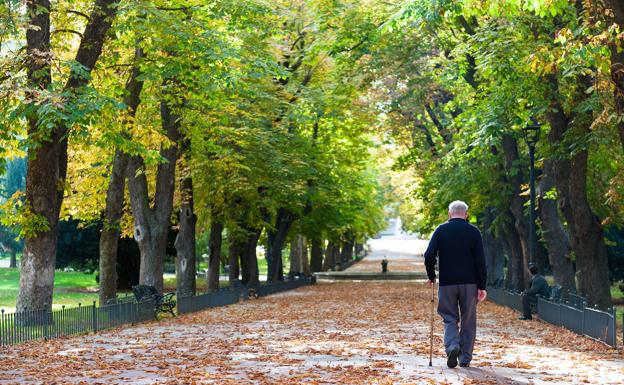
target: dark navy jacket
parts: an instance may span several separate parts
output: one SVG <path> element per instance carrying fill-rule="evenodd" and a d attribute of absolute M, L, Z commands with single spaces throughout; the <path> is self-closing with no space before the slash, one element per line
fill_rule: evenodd
<path fill-rule="evenodd" d="M 436 279 L 435 266 L 439 262 L 439 284 L 442 286 L 460 284 L 476 284 L 478 289 L 485 290 L 487 277 L 481 233 L 477 228 L 461 218 L 453 218 L 438 227 L 433 234 L 425 254 L 425 264 L 428 276 L 430 280 Z"/>

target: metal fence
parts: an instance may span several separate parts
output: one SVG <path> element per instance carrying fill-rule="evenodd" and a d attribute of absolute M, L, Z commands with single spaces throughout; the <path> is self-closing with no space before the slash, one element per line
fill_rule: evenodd
<path fill-rule="evenodd" d="M 177 302 L 178 308 L 178 313 L 182 314 L 199 311 L 205 309 L 233 304 L 238 302 L 241 296 L 241 287 L 235 287 L 198 295 L 179 297 Z"/>
<path fill-rule="evenodd" d="M 115 327 L 124 324 L 142 322 L 153 318 L 154 312 L 154 302 L 148 301 L 139 303 L 135 302 L 122 301 L 118 303 L 97 307 L 94 301 L 92 305 L 69 308 L 63 307 L 57 310 L 31 310 L 13 313 L 7 313 L 0 309 L 0 346 L 6 346 L 34 340 L 55 338 L 82 334 Z"/>
<path fill-rule="evenodd" d="M 91 305 L 68 308 L 63 307 L 57 310 L 36 310 L 10 313 L 0 310 L 0 346 L 7 346 L 34 340 L 46 339 L 83 334 L 116 327 L 126 324 L 133 324 L 153 319 L 156 309 L 156 303 L 152 300 L 137 302 L 131 297 L 122 297 L 111 303 L 97 307 L 95 301 Z M 237 286 L 209 293 L 178 298 L 178 313 L 182 314 L 237 303 L 242 295 L 245 299 L 249 298 L 250 288 L 245 286 Z M 264 296 L 293 289 L 313 283 L 311 278 L 301 277 L 286 281 L 282 281 L 259 285 L 255 288 L 257 296 Z"/>
<path fill-rule="evenodd" d="M 557 302 L 538 297 L 537 312 L 540 319 L 551 324 L 564 327 L 578 334 L 588 336 L 604 342 L 612 347 L 616 347 L 616 314 L 614 309 L 607 311 L 603 311 L 593 308 L 586 307 L 586 302 L 585 298 L 572 294 L 568 294 L 562 302 Z M 522 311 L 522 296 L 518 293 L 512 292 L 499 288 L 488 288 L 488 298 L 495 303 L 509 307 L 518 311 Z"/>

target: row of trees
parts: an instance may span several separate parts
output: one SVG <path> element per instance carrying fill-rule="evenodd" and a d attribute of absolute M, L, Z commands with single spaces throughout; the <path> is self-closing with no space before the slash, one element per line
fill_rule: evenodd
<path fill-rule="evenodd" d="M 607 227 L 611 233 L 621 232 L 624 206 L 623 159 L 624 133 L 624 55 L 622 47 L 624 29 L 624 6 L 619 1 L 434 1 L 416 0 L 410 2 L 386 25 L 385 44 L 377 44 L 370 70 L 372 78 L 379 79 L 374 69 L 383 68 L 383 78 L 371 87 L 370 97 L 378 101 L 384 124 L 394 141 L 402 144 L 406 150 L 399 159 L 398 167 L 409 172 L 418 181 L 416 196 L 403 202 L 403 212 L 418 213 L 405 219 L 411 229 L 427 233 L 444 218 L 446 204 L 455 199 L 465 199 L 471 206 L 471 212 L 484 231 L 490 282 L 505 280 L 508 286 L 521 290 L 528 284 L 527 267 L 530 257 L 528 210 L 528 179 L 529 161 L 522 128 L 538 123 L 541 129 L 537 150 L 538 186 L 538 247 L 533 259 L 545 270 L 552 269 L 555 281 L 566 289 L 577 290 L 588 298 L 589 302 L 605 308 L 611 305 L 608 251 Z"/>
<path fill-rule="evenodd" d="M 269 280 L 283 280 L 282 251 L 289 240 L 299 245 L 294 261 L 308 239 L 313 270 L 322 269 L 323 252 L 337 259 L 335 250 L 353 254 L 354 245 L 383 227 L 385 198 L 373 152 L 372 118 L 360 96 L 358 69 L 387 11 L 357 2 L 275 1 L 269 6 L 262 1 L 62 0 L 32 0 L 25 2 L 11 0 L 0 5 L 0 111 L 0 159 L 26 153 L 28 170 L 24 193 L 15 193 L 4 205 L 4 224 L 18 230 L 24 239 L 17 310 L 51 307 L 59 217 L 102 222 L 99 267 L 101 302 L 116 297 L 116 268 L 120 236 L 135 238 L 141 253 L 139 282 L 163 289 L 163 269 L 168 235 L 174 227 L 178 293 L 194 293 L 197 235 L 209 232 L 209 289 L 217 288 L 221 244 L 227 242 L 232 276 L 252 285 L 258 283 L 256 245 L 265 242 Z"/>

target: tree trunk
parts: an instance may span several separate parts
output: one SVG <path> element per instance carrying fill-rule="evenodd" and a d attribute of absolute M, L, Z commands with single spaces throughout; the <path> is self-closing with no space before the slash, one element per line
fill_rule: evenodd
<path fill-rule="evenodd" d="M 218 290 L 219 286 L 219 279 L 221 255 L 223 223 L 216 219 L 214 214 L 211 219 L 212 221 L 210 230 L 209 247 L 209 265 L 207 275 L 207 280 L 208 290 L 211 291 Z"/>
<path fill-rule="evenodd" d="M 619 117 L 617 121 L 618 131 L 622 146 L 624 146 L 624 119 L 621 118 L 624 116 L 624 52 L 615 42 L 610 44 L 611 60 L 611 77 L 615 87 L 614 92 L 615 111 Z M 612 16 L 609 21 L 618 25 L 620 32 L 624 31 L 624 5 L 621 0 L 605 0 L 605 4 L 612 12 Z"/>
<path fill-rule="evenodd" d="M 513 224 L 507 223 L 504 228 L 505 238 L 508 244 L 509 252 L 508 276 L 510 285 L 514 290 L 521 291 L 526 288 L 525 272 L 526 270 L 522 244 L 516 228 Z M 513 216 L 512 212 L 508 212 L 508 217 L 512 220 Z"/>
<path fill-rule="evenodd" d="M 259 238 L 262 232 L 262 228 L 255 228 L 251 227 L 247 229 L 248 233 L 247 239 L 245 243 L 245 248 L 242 254 L 242 260 L 244 260 L 245 270 L 243 275 L 244 277 L 243 283 L 244 283 L 250 286 L 257 286 L 259 283 L 259 273 L 256 250 Z"/>
<path fill-rule="evenodd" d="M 286 238 L 291 226 L 295 219 L 293 214 L 288 209 L 280 208 L 277 215 L 275 230 L 270 232 L 271 236 L 269 238 L 271 243 L 270 250 L 271 271 L 269 271 L 269 279 L 273 281 L 279 281 L 283 280 L 283 265 L 282 252 Z"/>
<path fill-rule="evenodd" d="M 103 305 L 116 298 L 117 288 L 117 260 L 118 244 L 120 233 L 120 221 L 123 213 L 126 167 L 127 169 L 128 156 L 120 150 L 117 150 L 114 157 L 106 198 L 105 216 L 99 246 L 99 252 L 100 256 L 99 261 L 99 303 Z"/>
<path fill-rule="evenodd" d="M 325 254 L 325 258 L 323 262 L 323 271 L 326 271 L 333 270 L 335 266 L 336 262 L 334 258 L 335 256 L 335 251 L 336 246 L 335 242 L 331 241 L 329 241 L 326 248 Z"/>
<path fill-rule="evenodd" d="M 232 282 L 239 280 L 240 270 L 239 260 L 243 250 L 243 245 L 242 245 L 238 235 L 228 229 L 228 253 L 229 275 L 229 281 Z"/>
<path fill-rule="evenodd" d="M 571 290 L 575 292 L 576 288 L 573 263 L 570 257 L 569 237 L 560 219 L 558 210 L 556 200 L 547 198 L 545 195 L 555 187 L 555 173 L 553 161 L 547 159 L 544 163 L 544 172 L 538 186 L 539 212 L 541 223 L 542 233 L 547 246 L 549 261 L 553 271 L 553 275 L 556 283 L 560 285 L 564 290 Z"/>
<path fill-rule="evenodd" d="M 342 247 L 340 254 L 341 265 L 343 270 L 346 263 L 347 263 L 353 259 L 353 254 L 354 242 L 355 244 L 353 237 L 349 236 L 347 240 L 343 242 Z"/>
<path fill-rule="evenodd" d="M 310 268 L 308 260 L 308 252 L 307 241 L 303 235 L 297 234 L 291 242 L 290 257 L 290 275 L 297 273 L 302 274 L 307 276 L 310 275 Z"/>
<path fill-rule="evenodd" d="M 175 242 L 175 246 L 177 255 L 176 264 L 176 279 L 178 296 L 183 295 L 194 295 L 196 291 L 196 241 L 195 239 L 197 218 L 194 212 L 193 190 L 192 177 L 189 170 L 188 174 L 182 179 L 180 188 L 182 197 L 182 202 L 180 207 L 179 224 L 179 230 Z"/>
<path fill-rule="evenodd" d="M 601 308 L 605 309 L 611 306 L 610 284 L 608 270 L 607 250 L 604 242 L 603 229 L 598 219 L 591 209 L 587 195 L 587 170 L 588 152 L 587 148 L 580 148 L 568 159 L 553 159 L 559 204 L 568 224 L 571 246 L 576 258 L 577 278 L 578 291 L 587 298 L 590 305 L 597 305 Z M 549 142 L 556 147 L 561 146 L 563 141 L 572 137 L 581 140 L 589 133 L 592 118 L 590 114 L 578 113 L 572 120 L 566 116 L 558 97 L 558 80 L 553 75 L 550 79 L 553 95 L 551 110 L 547 115 L 551 128 L 549 135 Z M 582 79 L 581 82 L 590 83 L 589 79 Z M 581 94 L 578 100 L 583 100 L 586 96 Z"/>
<path fill-rule="evenodd" d="M 168 146 L 162 146 L 160 152 L 165 161 L 158 165 L 156 180 L 156 188 L 152 207 L 150 207 L 150 200 L 146 176 L 144 172 L 145 166 L 143 159 L 139 156 L 133 156 L 129 162 L 127 175 L 134 221 L 134 236 L 141 252 L 140 284 L 155 286 L 159 292 L 163 291 L 163 279 L 164 261 L 173 203 L 175 175 L 175 169 L 177 158 L 177 146 L 179 138 L 179 119 L 172 112 L 166 102 L 161 101 L 161 119 L 168 138 L 172 143 Z"/>
<path fill-rule="evenodd" d="M 102 232 L 99 245 L 99 282 L 100 286 L 99 293 L 99 304 L 105 304 L 110 300 L 116 298 L 117 288 L 117 257 L 120 232 L 120 223 L 123 213 L 125 184 L 128 160 L 128 156 L 124 151 L 117 149 L 114 156 L 106 197 L 106 206 Z M 139 77 L 141 73 L 137 61 L 143 57 L 143 51 L 139 47 L 135 51 L 135 64 L 132 70 L 131 75 L 125 87 L 124 103 L 127 107 L 127 123 L 131 124 L 140 103 L 140 94 L 144 83 Z"/>
<path fill-rule="evenodd" d="M 522 273 L 524 277 L 525 285 L 521 285 L 524 287 L 529 280 L 528 265 L 530 257 L 529 230 L 528 219 L 524 212 L 524 206 L 527 200 L 521 196 L 521 187 L 524 182 L 522 171 L 517 167 L 521 166 L 518 164 L 519 158 L 517 143 L 516 139 L 508 134 L 504 134 L 502 140 L 502 145 L 505 156 L 507 179 L 512 190 L 511 196 L 510 211 L 514 226 L 517 232 L 517 238 L 520 243 L 523 261 L 523 268 Z"/>
<path fill-rule="evenodd" d="M 28 309 L 51 309 L 58 230 L 58 220 L 63 199 L 68 157 L 67 151 L 69 127 L 62 123 L 49 129 L 39 125 L 39 116 L 32 111 L 27 118 L 28 126 L 28 137 L 33 140 L 41 137 L 50 138 L 33 146 L 29 146 L 25 197 L 33 213 L 40 216 L 47 221 L 47 229 L 25 239 L 23 255 L 21 262 L 20 289 L 16 306 L 18 312 Z M 75 58 L 77 65 L 72 68 L 64 88 L 68 94 L 73 94 L 89 83 L 89 75 L 100 56 L 105 38 L 114 18 L 117 0 L 97 0 L 84 31 Z M 48 89 L 51 83 L 50 52 L 50 0 L 32 0 L 27 2 L 27 13 L 32 16 L 26 33 L 27 51 L 27 74 L 28 84 L 31 89 L 40 90 Z M 39 97 L 32 94 L 28 96 L 36 102 Z"/>
<path fill-rule="evenodd" d="M 303 248 L 303 238 L 300 234 L 296 234 L 291 241 L 290 246 L 290 267 L 289 272 L 291 275 L 301 273 L 301 260 L 303 252 L 302 248 Z"/>
<path fill-rule="evenodd" d="M 16 256 L 17 252 L 13 247 L 10 251 L 10 257 L 9 268 L 16 268 L 17 266 L 17 260 Z"/>
<path fill-rule="evenodd" d="M 310 264 L 311 272 L 318 272 L 323 271 L 323 241 L 319 238 L 313 238 L 311 242 L 311 262 Z"/>
<path fill-rule="evenodd" d="M 483 222 L 483 242 L 487 271 L 487 281 L 489 285 L 499 286 L 504 280 L 504 266 L 505 256 L 500 246 L 500 240 L 498 240 L 494 233 L 493 224 L 495 218 L 494 207 L 486 207 Z"/>

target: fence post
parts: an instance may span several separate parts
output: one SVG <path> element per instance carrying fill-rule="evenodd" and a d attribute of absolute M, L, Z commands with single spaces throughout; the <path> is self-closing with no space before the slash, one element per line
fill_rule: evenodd
<path fill-rule="evenodd" d="M 98 329 L 97 316 L 96 301 L 94 299 L 92 306 L 92 326 L 94 334 Z"/>
<path fill-rule="evenodd" d="M 42 311 L 45 315 L 44 319 L 42 320 L 44 324 L 44 340 L 48 341 L 49 337 L 49 325 L 50 321 L 52 318 L 52 310 L 49 311 L 45 310 L 46 308 L 47 310 L 47 306 L 45 303 L 44 305 L 44 310 Z"/>

